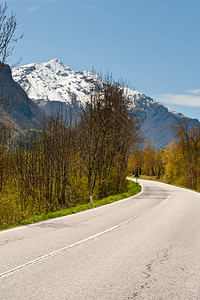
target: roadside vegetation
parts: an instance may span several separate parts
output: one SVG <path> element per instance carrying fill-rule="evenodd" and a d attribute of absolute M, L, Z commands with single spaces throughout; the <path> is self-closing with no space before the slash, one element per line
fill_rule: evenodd
<path fill-rule="evenodd" d="M 41 221 L 59 217 L 64 216 L 82 211 L 90 209 L 96 207 L 112 203 L 119 200 L 132 196 L 140 192 L 141 191 L 141 187 L 140 185 L 135 183 L 136 182 L 129 181 L 128 183 L 127 190 L 122 193 L 114 195 L 109 196 L 100 200 L 94 200 L 92 205 L 89 203 L 84 204 L 80 204 L 76 206 L 59 210 L 52 212 L 47 213 L 43 213 L 39 215 L 34 215 L 30 218 L 19 221 L 15 223 L 4 223 L 0 225 L 0 230 L 3 230 L 17 226 L 30 224 Z M 9 205 L 6 207 L 9 208 Z"/>
<path fill-rule="evenodd" d="M 4 89 L 5 81 L 0 82 L 0 106 L 1 110 L 0 135 L 0 227 L 5 228 L 15 224 L 24 224 L 33 218 L 40 219 L 82 210 L 89 207 L 90 198 L 92 195 L 94 207 L 104 203 L 108 203 L 125 196 L 129 185 L 126 179 L 128 161 L 131 151 L 139 141 L 139 122 L 135 111 L 130 109 L 130 102 L 123 89 L 119 84 L 113 83 L 108 78 L 98 84 L 92 81 L 90 101 L 80 108 L 80 113 L 78 118 L 74 120 L 72 113 L 68 113 L 66 117 L 59 113 L 51 117 L 47 118 L 41 130 L 31 130 L 27 132 L 21 132 L 17 139 L 13 134 L 12 125 L 5 122 L 3 118 L 8 107 L 14 105 L 6 95 Z M 7 15 L 7 3 L 0 5 L 0 72 L 13 50 L 13 46 L 22 36 L 17 38 L 15 34 L 17 23 L 15 14 Z M 116 194 L 120 196 L 105 198 Z"/>
<path fill-rule="evenodd" d="M 189 123 L 185 118 L 174 131 L 177 137 L 177 141 L 171 143 L 166 147 L 160 150 L 156 150 L 151 144 L 151 141 L 147 141 L 145 149 L 138 149 L 133 151 L 129 161 L 128 169 L 129 173 L 145 178 L 159 180 L 167 183 L 176 185 L 199 191 L 200 191 L 200 126 L 197 128 L 191 128 Z"/>
<path fill-rule="evenodd" d="M 108 78 L 99 84 L 92 82 L 90 101 L 85 105 L 81 107 L 79 116 L 75 121 L 69 111 L 66 117 L 59 113 L 55 116 L 47 118 L 41 130 L 31 130 L 27 132 L 21 132 L 21 136 L 13 137 L 12 125 L 3 121 L 0 124 L 0 230 L 18 225 L 27 224 L 80 211 L 91 208 L 90 197 L 93 197 L 93 207 L 109 203 L 132 195 L 140 191 L 140 185 L 126 181 L 127 171 L 133 175 L 153 176 L 158 179 L 170 183 L 181 185 L 196 190 L 200 190 L 200 128 L 190 128 L 186 120 L 176 129 L 178 140 L 162 150 L 157 151 L 148 140 L 145 150 L 138 147 L 141 143 L 140 126 L 138 116 L 124 90 L 120 85 Z M 12 45 L 22 37 L 16 38 L 15 33 L 17 22 L 15 15 L 6 16 L 7 5 L 0 4 L 0 71 L 7 58 L 11 55 L 13 49 Z M 5 97 L 3 87 L 6 82 L 0 82 L 0 116 L 4 115 L 6 109 L 14 103 Z"/>
<path fill-rule="evenodd" d="M 59 210 L 68 209 L 88 204 L 91 194 L 94 202 L 109 196 L 126 192 L 128 188 L 128 183 L 126 179 L 128 162 L 131 150 L 139 141 L 139 123 L 136 113 L 130 110 L 129 100 L 124 93 L 123 87 L 109 82 L 102 82 L 101 86 L 96 87 L 92 93 L 90 101 L 83 107 L 77 122 L 72 121 L 72 117 L 65 118 L 61 115 L 49 118 L 41 131 L 30 131 L 24 136 L 16 140 L 11 138 L 12 127 L 5 130 L 1 127 L 0 136 L 0 227 L 10 224 L 22 223 L 23 221 L 38 215 L 52 213 Z"/>

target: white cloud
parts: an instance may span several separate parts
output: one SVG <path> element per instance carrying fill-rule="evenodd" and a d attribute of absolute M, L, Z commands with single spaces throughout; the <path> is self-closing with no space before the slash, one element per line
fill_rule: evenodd
<path fill-rule="evenodd" d="M 35 5 L 33 5 L 28 8 L 28 12 L 33 12 L 39 9 L 39 6 Z"/>
<path fill-rule="evenodd" d="M 195 89 L 197 90 L 190 90 L 190 91 L 194 91 L 189 94 L 189 90 L 187 94 L 172 94 L 172 93 L 156 95 L 154 97 L 156 100 L 161 102 L 174 104 L 187 106 L 190 107 L 200 107 L 200 89 Z"/>
<path fill-rule="evenodd" d="M 196 95 L 200 95 L 200 89 L 190 89 L 185 92 Z"/>
<path fill-rule="evenodd" d="M 31 6 L 28 7 L 28 12 L 33 12 L 39 10 L 41 8 L 41 4 L 43 3 L 46 4 L 52 3 L 57 1 L 59 0 L 39 0 L 41 1 L 37 0 L 21 0 L 22 2 L 27 3 Z"/>

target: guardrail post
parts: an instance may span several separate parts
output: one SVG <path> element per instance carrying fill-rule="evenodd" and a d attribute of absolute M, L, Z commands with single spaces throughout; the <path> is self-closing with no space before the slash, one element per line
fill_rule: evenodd
<path fill-rule="evenodd" d="M 90 190 L 90 205 L 93 206 L 93 205 L 92 192 Z"/>

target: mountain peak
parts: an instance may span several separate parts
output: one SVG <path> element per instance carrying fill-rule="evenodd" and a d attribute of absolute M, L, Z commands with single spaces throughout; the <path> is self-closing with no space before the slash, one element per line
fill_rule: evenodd
<path fill-rule="evenodd" d="M 57 58 L 55 58 L 53 59 L 48 62 L 44 63 L 45 64 L 57 65 L 61 65 L 64 66 L 63 62 L 59 59 Z"/>
<path fill-rule="evenodd" d="M 61 64 L 59 63 L 63 64 L 60 59 L 56 58 L 53 59 L 48 62 L 57 63 L 58 63 Z"/>
<path fill-rule="evenodd" d="M 34 100 L 42 106 L 45 111 L 46 106 L 50 111 L 55 103 L 59 104 L 55 110 L 59 108 L 60 103 L 62 102 L 62 108 L 67 107 L 72 107 L 75 102 L 77 106 L 74 110 L 74 115 L 78 114 L 77 111 L 80 104 L 84 105 L 90 98 L 91 90 L 91 85 L 95 82 L 100 82 L 101 78 L 93 73 L 84 71 L 75 71 L 70 69 L 61 62 L 57 57 L 45 63 L 31 64 L 27 66 L 21 67 L 13 70 L 13 77 L 25 90 L 30 98 Z M 133 106 L 138 111 L 139 115 L 143 121 L 141 130 L 147 139 L 152 139 L 152 144 L 159 148 L 160 148 L 168 144 L 173 138 L 173 133 L 171 126 L 176 127 L 179 122 L 184 116 L 175 112 L 166 106 L 140 92 L 125 88 L 125 92 L 130 101 L 130 106 Z M 198 121 L 193 120 L 191 124 L 196 124 Z"/>
<path fill-rule="evenodd" d="M 66 66 L 65 66 L 63 62 L 59 59 L 57 58 L 55 58 L 49 61 L 50 62 L 45 62 L 38 65 L 43 65 L 43 66 L 53 70 L 55 71 L 62 70 L 71 70 Z"/>
<path fill-rule="evenodd" d="M 71 102 L 72 94 L 77 92 L 77 96 L 78 100 L 85 102 L 86 95 L 88 95 L 89 85 L 90 80 L 87 76 L 85 72 L 80 72 L 71 70 L 71 69 L 63 64 L 62 61 L 57 58 L 55 58 L 47 62 L 31 64 L 21 67 L 13 69 L 13 76 L 16 81 L 27 91 L 30 98 L 35 100 L 40 99 L 54 101 L 59 101 L 67 103 Z"/>

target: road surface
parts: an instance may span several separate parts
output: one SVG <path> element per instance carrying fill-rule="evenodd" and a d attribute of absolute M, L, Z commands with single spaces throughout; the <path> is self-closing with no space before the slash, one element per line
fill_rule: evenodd
<path fill-rule="evenodd" d="M 200 194 L 187 190 L 156 182 L 140 180 L 143 190 L 139 195 L 105 206 L 72 215 L 0 232 L 0 300 L 46 299 L 85 300 L 89 299 L 114 300 L 142 299 L 165 300 L 200 299 Z"/>

